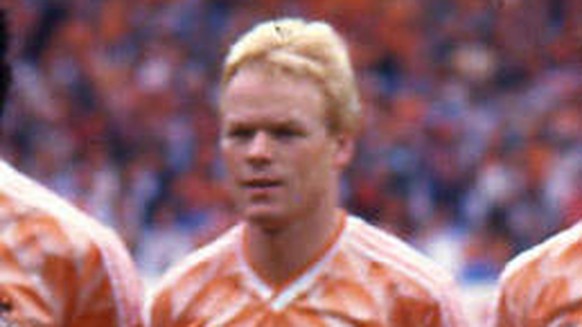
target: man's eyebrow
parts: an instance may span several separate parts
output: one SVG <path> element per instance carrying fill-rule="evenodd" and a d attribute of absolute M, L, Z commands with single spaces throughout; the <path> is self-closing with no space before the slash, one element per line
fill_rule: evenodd
<path fill-rule="evenodd" d="M 277 117 L 269 121 L 269 125 L 278 126 L 298 126 L 301 124 L 297 118 L 289 117 L 281 118 Z M 260 119 L 256 120 L 251 120 L 245 119 L 238 117 L 232 117 L 226 120 L 229 125 L 244 126 L 250 126 L 257 125 L 262 123 Z"/>
<path fill-rule="evenodd" d="M 301 124 L 295 119 L 291 118 L 286 118 L 284 119 L 277 120 L 273 122 L 273 125 L 280 126 L 297 126 Z"/>

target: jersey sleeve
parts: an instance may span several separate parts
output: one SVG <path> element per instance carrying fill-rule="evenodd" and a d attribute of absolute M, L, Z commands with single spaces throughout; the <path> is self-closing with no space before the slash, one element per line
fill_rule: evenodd
<path fill-rule="evenodd" d="M 140 314 L 141 292 L 141 284 L 124 247 L 115 241 L 113 235 L 105 235 L 98 243 L 92 238 L 86 238 L 81 230 L 70 230 L 52 218 L 38 213 L 27 213 L 30 217 L 18 217 L 7 227 L 2 229 L 0 245 L 0 322 L 26 326 L 76 326 L 91 327 L 96 326 L 137 327 L 142 326 Z M 97 235 L 108 234 L 97 228 L 92 231 Z"/>
<path fill-rule="evenodd" d="M 143 325 L 140 308 L 142 297 L 141 282 L 125 247 L 113 231 L 100 224 L 45 187 L 0 161 L 0 316 L 7 325 L 26 326 L 91 327 L 95 326 L 138 327 Z"/>
<path fill-rule="evenodd" d="M 500 293 L 493 307 L 494 316 L 491 325 L 493 327 L 511 327 L 530 326 L 534 327 L 555 326 L 575 326 L 582 325 L 582 296 L 570 278 L 551 277 L 544 279 L 531 272 L 522 272 L 519 279 L 511 279 L 501 285 Z"/>
<path fill-rule="evenodd" d="M 103 229 L 93 234 L 92 243 L 90 247 L 81 259 L 82 263 L 77 274 L 78 285 L 74 309 L 74 316 L 68 326 L 82 326 L 86 327 L 101 326 L 138 327 L 143 326 L 142 312 L 141 307 L 143 296 L 141 280 L 125 247 L 112 231 Z"/>
<path fill-rule="evenodd" d="M 170 295 L 168 292 L 160 292 L 153 297 L 147 307 L 146 320 L 148 327 L 156 327 L 171 326 L 172 324 L 171 319 L 172 307 Z"/>
<path fill-rule="evenodd" d="M 493 318 L 491 325 L 495 327 L 510 327 L 529 326 L 534 327 L 557 326 L 582 326 L 582 262 L 580 255 L 580 242 L 573 239 L 573 242 L 562 242 L 570 239 L 561 236 L 545 245 L 527 253 L 510 263 L 502 275 L 498 295 L 492 310 Z"/>

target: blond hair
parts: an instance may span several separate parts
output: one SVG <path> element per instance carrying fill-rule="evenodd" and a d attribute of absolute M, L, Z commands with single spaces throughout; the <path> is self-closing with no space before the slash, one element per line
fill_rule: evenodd
<path fill-rule="evenodd" d="M 319 21 L 309 22 L 296 18 L 284 18 L 260 23 L 244 34 L 231 46 L 224 62 L 221 83 L 222 91 L 240 70 L 250 64 L 258 64 L 270 71 L 279 71 L 313 79 L 321 88 L 326 104 L 327 122 L 331 132 L 343 132 L 354 133 L 358 130 L 361 113 L 359 99 L 353 69 L 350 62 L 347 48 L 341 37 L 329 24 Z"/>

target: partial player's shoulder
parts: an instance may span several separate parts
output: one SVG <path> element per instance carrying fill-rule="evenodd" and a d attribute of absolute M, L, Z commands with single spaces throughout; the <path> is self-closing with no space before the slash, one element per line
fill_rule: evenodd
<path fill-rule="evenodd" d="M 100 262 L 105 262 L 109 269 L 124 269 L 128 266 L 129 256 L 125 247 L 115 232 L 86 214 L 52 191 L 13 168 L 5 162 L 0 161 L 0 231 L 3 241 L 8 242 L 14 241 L 35 242 L 40 245 L 45 255 L 54 251 L 55 255 L 67 256 L 71 260 L 84 260 L 90 257 L 100 256 Z"/>
<path fill-rule="evenodd" d="M 205 286 L 210 284 L 219 275 L 228 273 L 224 270 L 232 269 L 236 264 L 236 254 L 242 232 L 242 225 L 236 225 L 223 234 L 219 238 L 202 248 L 195 251 L 169 269 L 154 288 L 148 297 L 145 307 L 145 316 L 149 326 L 158 326 L 160 318 L 164 321 L 162 325 L 170 323 L 163 319 L 173 319 L 176 312 L 188 312 L 187 307 L 192 299 L 196 298 L 203 290 Z"/>
<path fill-rule="evenodd" d="M 71 280 L 72 285 L 78 281 L 83 288 L 74 290 L 78 296 L 98 306 L 101 299 L 108 302 L 113 298 L 118 307 L 119 321 L 126 321 L 135 326 L 139 318 L 141 295 L 141 284 L 128 252 L 121 240 L 110 228 L 106 227 L 87 215 L 53 192 L 4 163 L 0 161 L 0 242 L 4 251 L 11 251 L 19 260 L 26 271 L 40 271 L 50 278 L 51 271 L 59 271 L 56 261 L 68 268 L 74 268 L 78 280 Z M 92 287 L 103 287 L 97 293 Z M 90 293 L 92 297 L 87 297 L 85 292 Z M 0 260 L 6 257 L 0 255 Z"/>
<path fill-rule="evenodd" d="M 521 284 L 528 284 L 529 277 L 535 277 L 540 283 L 542 279 L 558 280 L 552 276 L 559 275 L 565 277 L 569 274 L 574 274 L 579 275 L 582 271 L 582 256 L 579 254 L 582 249 L 582 223 L 578 223 L 570 228 L 555 235 L 519 255 L 507 264 L 500 278 L 501 284 L 505 287 L 517 287 Z"/>
<path fill-rule="evenodd" d="M 6 162 L 0 162 L 0 229 L 3 242 L 12 243 L 25 242 L 40 243 L 45 254 L 53 252 L 66 252 L 68 256 L 74 256 L 74 252 L 87 247 L 85 233 L 79 233 L 74 226 L 78 225 L 78 213 L 71 209 L 59 198 L 41 185 L 11 167 Z M 73 226 L 64 222 L 68 220 L 73 221 Z M 72 243 L 77 244 L 75 248 Z"/>
<path fill-rule="evenodd" d="M 576 311 L 578 307 L 572 299 L 579 299 L 582 295 L 582 285 L 579 277 L 582 273 L 582 257 L 579 253 L 582 249 L 582 222 L 551 237 L 545 241 L 522 253 L 509 262 L 500 277 L 500 285 L 496 300 L 495 309 L 496 327 L 502 321 L 512 319 L 521 325 L 544 326 L 550 325 L 553 319 L 561 319 Z"/>
<path fill-rule="evenodd" d="M 360 217 L 349 217 L 347 232 L 342 241 L 342 250 L 357 263 L 359 271 L 364 272 L 370 282 L 370 287 L 394 308 L 398 308 L 399 316 L 415 325 L 433 325 L 438 321 L 441 326 L 465 326 L 465 320 L 459 300 L 458 289 L 452 276 L 437 264 L 414 248 L 397 237 L 365 222 Z"/>
<path fill-rule="evenodd" d="M 436 298 L 454 283 L 452 276 L 437 264 L 414 248 L 395 236 L 365 222 L 356 216 L 349 217 L 347 245 L 350 251 L 354 251 L 356 255 L 366 258 L 367 261 L 383 270 L 385 276 L 390 279 L 397 279 L 423 294 L 431 294 Z"/>

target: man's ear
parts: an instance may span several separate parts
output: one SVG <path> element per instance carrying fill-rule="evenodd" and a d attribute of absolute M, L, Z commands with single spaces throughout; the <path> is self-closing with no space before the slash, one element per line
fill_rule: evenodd
<path fill-rule="evenodd" d="M 355 138 L 353 135 L 346 133 L 340 133 L 335 136 L 334 159 L 334 166 L 340 171 L 344 170 L 348 166 L 351 161 L 354 154 L 355 144 Z"/>

